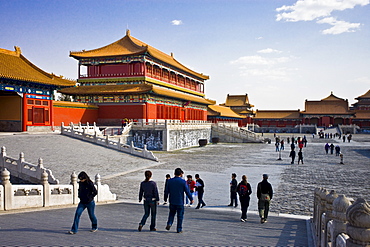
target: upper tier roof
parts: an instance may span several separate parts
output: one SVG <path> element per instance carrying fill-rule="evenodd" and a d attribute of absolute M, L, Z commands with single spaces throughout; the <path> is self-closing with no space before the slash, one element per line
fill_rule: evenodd
<path fill-rule="evenodd" d="M 76 82 L 71 80 L 63 79 L 62 76 L 57 76 L 53 74 L 50 74 L 42 70 L 33 64 L 22 55 L 19 47 L 15 47 L 15 51 L 12 51 L 0 48 L 0 78 L 4 78 L 22 81 L 27 81 L 32 82 L 49 85 L 62 86 L 74 86 Z"/>
<path fill-rule="evenodd" d="M 358 100 L 361 99 L 370 98 L 370 91 L 369 89 L 366 93 L 354 99 Z"/>
<path fill-rule="evenodd" d="M 327 100 L 331 100 L 344 101 L 344 99 L 338 97 L 333 94 L 333 92 L 331 92 L 331 94 L 327 97 L 321 100 L 323 101 Z"/>
<path fill-rule="evenodd" d="M 244 106 L 248 108 L 253 107 L 255 106 L 253 104 L 252 106 L 249 102 L 248 94 L 242 95 L 229 95 L 228 93 L 227 97 L 225 105 L 224 103 L 223 105 L 231 107 L 232 106 Z"/>
<path fill-rule="evenodd" d="M 121 39 L 115 42 L 103 47 L 91 50 L 84 50 L 77 52 L 70 52 L 70 56 L 77 59 L 88 58 L 106 57 L 123 56 L 144 54 L 148 53 L 153 57 L 168 64 L 184 71 L 205 80 L 210 78 L 209 76 L 198 73 L 188 68 L 180 63 L 174 58 L 172 54 L 168 55 L 141 41 L 131 36 L 129 30 L 127 30 L 126 35 Z"/>

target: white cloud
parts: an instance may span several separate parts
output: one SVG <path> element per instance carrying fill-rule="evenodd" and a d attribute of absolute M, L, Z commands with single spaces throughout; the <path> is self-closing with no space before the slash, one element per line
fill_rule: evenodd
<path fill-rule="evenodd" d="M 329 24 L 333 26 L 333 27 L 330 28 L 322 31 L 323 34 L 340 34 L 346 32 L 355 32 L 357 28 L 358 29 L 359 29 L 361 25 L 360 23 L 351 23 L 343 21 L 339 21 L 332 17 L 328 17 L 317 21 L 317 23 L 322 24 Z"/>
<path fill-rule="evenodd" d="M 175 26 L 179 25 L 182 25 L 183 24 L 182 20 L 173 20 L 171 21 L 172 25 L 177 25 Z"/>
<path fill-rule="evenodd" d="M 270 48 L 265 48 L 267 49 L 263 49 L 256 52 L 261 53 L 266 53 L 264 54 L 271 53 L 282 53 L 282 51 L 277 50 Z"/>
<path fill-rule="evenodd" d="M 276 15 L 276 20 L 279 21 L 284 20 L 289 22 L 308 21 L 312 21 L 316 20 L 317 23 L 327 23 L 333 26 L 332 28 L 322 31 L 323 34 L 338 34 L 346 32 L 353 32 L 357 29 L 359 29 L 360 23 L 352 23 L 344 21 L 339 21 L 331 17 L 332 11 L 341 11 L 349 9 L 352 9 L 357 6 L 364 6 L 370 4 L 370 0 L 302 0 L 298 0 L 294 5 L 288 6 L 285 5 L 275 10 L 280 13 Z"/>
<path fill-rule="evenodd" d="M 289 61 L 292 59 L 288 57 L 268 58 L 257 55 L 254 56 L 245 56 L 241 57 L 236 60 L 229 62 L 232 64 L 236 64 L 247 65 L 245 64 L 252 65 L 271 65 L 288 62 Z"/>

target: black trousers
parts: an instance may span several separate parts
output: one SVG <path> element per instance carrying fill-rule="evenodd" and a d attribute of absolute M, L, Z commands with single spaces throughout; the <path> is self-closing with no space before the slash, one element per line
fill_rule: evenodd
<path fill-rule="evenodd" d="M 239 197 L 240 201 L 241 208 L 242 214 L 241 218 L 243 219 L 247 219 L 247 212 L 249 205 L 250 200 L 250 196 L 241 196 L 243 197 Z"/>
<path fill-rule="evenodd" d="M 204 191 L 198 191 L 198 203 L 197 207 L 200 207 L 202 204 L 204 207 L 205 204 L 203 200 L 203 197 Z"/>
<path fill-rule="evenodd" d="M 230 205 L 233 205 L 235 201 L 235 206 L 239 205 L 238 204 L 237 199 L 237 192 L 232 192 L 231 190 L 230 195 L 231 202 L 230 200 Z"/>

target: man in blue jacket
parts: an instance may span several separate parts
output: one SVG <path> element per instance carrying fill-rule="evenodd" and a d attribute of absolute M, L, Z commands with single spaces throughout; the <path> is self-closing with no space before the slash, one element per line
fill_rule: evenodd
<path fill-rule="evenodd" d="M 169 214 L 167 223 L 166 230 L 170 230 L 174 220 L 175 216 L 177 212 L 177 233 L 182 233 L 182 225 L 184 213 L 184 191 L 191 202 L 193 204 L 193 199 L 185 180 L 182 178 L 184 173 L 181 168 L 176 168 L 174 174 L 176 176 L 168 180 L 165 190 L 164 198 L 165 202 L 169 196 Z"/>

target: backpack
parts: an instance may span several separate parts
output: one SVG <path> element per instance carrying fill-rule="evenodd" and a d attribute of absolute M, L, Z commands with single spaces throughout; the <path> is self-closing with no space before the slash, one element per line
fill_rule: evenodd
<path fill-rule="evenodd" d="M 242 184 L 240 184 L 239 187 L 239 192 L 238 190 L 239 196 L 246 196 L 248 192 L 248 187 L 246 185 Z"/>

